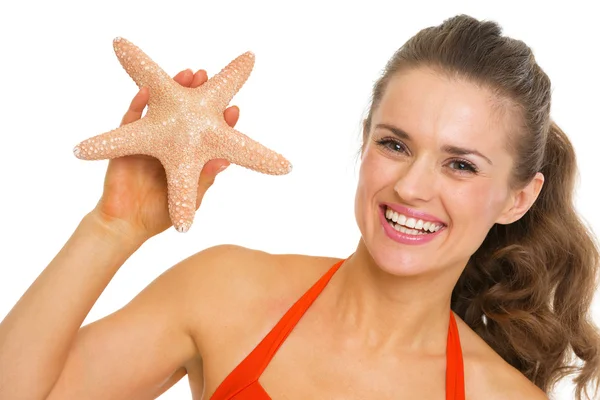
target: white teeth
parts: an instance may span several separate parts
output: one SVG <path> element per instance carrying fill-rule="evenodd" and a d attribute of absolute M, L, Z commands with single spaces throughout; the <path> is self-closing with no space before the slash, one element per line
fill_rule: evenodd
<path fill-rule="evenodd" d="M 386 219 L 393 221 L 395 224 L 395 228 L 401 232 L 406 233 L 410 233 L 414 231 L 414 234 L 422 234 L 426 232 L 430 232 L 433 233 L 438 231 L 443 226 L 429 221 L 424 221 L 420 219 L 416 219 L 411 217 L 407 217 L 394 211 L 391 209 L 386 207 L 385 215 Z M 409 228 L 415 228 L 413 229 L 407 229 L 401 230 L 402 226 Z"/>

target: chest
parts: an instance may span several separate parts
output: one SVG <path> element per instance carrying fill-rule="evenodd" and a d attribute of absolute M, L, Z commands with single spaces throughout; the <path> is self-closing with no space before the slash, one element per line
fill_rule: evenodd
<path fill-rule="evenodd" d="M 418 360 L 407 357 L 400 359 L 390 357 L 370 358 L 323 349 L 303 350 L 299 347 L 295 349 L 291 346 L 283 350 L 274 358 L 260 378 L 260 382 L 272 399 L 297 399 L 318 398 L 354 400 L 363 399 L 373 399 L 440 400 L 445 398 L 445 365 L 441 362 Z"/>
<path fill-rule="evenodd" d="M 375 356 L 362 356 L 324 341 L 295 332 L 284 342 L 258 379 L 259 383 L 273 400 L 285 399 L 294 400 L 313 398 L 340 399 L 371 399 L 440 400 L 445 399 L 446 387 L 445 382 L 446 372 L 445 357 L 426 358 L 406 355 L 401 357 L 381 355 Z M 198 389 L 193 398 L 208 400 L 217 387 L 235 366 L 250 352 L 249 348 L 244 354 L 228 355 L 232 360 L 226 363 L 222 357 L 219 362 L 206 362 L 204 369 L 204 376 L 194 376 L 190 373 L 189 379 L 193 392 L 195 382 L 200 382 L 205 378 L 204 398 Z"/>

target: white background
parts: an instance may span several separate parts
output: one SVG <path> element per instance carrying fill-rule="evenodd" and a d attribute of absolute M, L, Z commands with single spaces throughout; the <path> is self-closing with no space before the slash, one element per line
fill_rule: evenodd
<path fill-rule="evenodd" d="M 0 319 L 4 316 L 70 236 L 84 214 L 93 209 L 100 195 L 107 161 L 80 161 L 73 156 L 72 147 L 83 139 L 116 128 L 137 87 L 120 66 L 112 50 L 112 39 L 118 35 L 133 41 L 171 75 L 185 68 L 205 68 L 211 76 L 242 52 L 250 49 L 257 55 L 253 74 L 232 102 L 242 108 L 238 129 L 289 158 L 295 169 L 287 176 L 267 176 L 232 165 L 209 191 L 190 231 L 182 235 L 172 228 L 143 246 L 121 269 L 95 305 L 85 323 L 97 320 L 124 305 L 159 274 L 187 256 L 216 244 L 231 243 L 278 253 L 300 253 L 346 257 L 354 250 L 359 236 L 353 213 L 360 129 L 373 83 L 391 54 L 417 31 L 459 13 L 499 21 L 506 33 L 529 44 L 554 85 L 553 117 L 572 139 L 578 155 L 581 175 L 576 198 L 578 209 L 596 231 L 600 230 L 597 181 L 599 92 L 597 15 L 586 2 L 564 1 L 558 6 L 536 1 L 470 2 L 365 1 L 353 6 L 350 2 L 174 1 L 153 5 L 148 1 L 55 2 L 38 1 L 4 2 L 0 6 L 0 165 L 2 169 L 0 247 Z M 160 399 L 191 399 L 186 377 Z M 571 382 L 560 383 L 555 399 L 572 399 Z M 600 322 L 598 296 L 593 309 L 596 323 Z"/>

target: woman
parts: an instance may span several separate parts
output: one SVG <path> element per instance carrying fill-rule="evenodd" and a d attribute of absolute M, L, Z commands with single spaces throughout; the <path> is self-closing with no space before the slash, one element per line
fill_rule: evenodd
<path fill-rule="evenodd" d="M 299 255 L 274 255 L 226 244 L 204 250 L 169 269 L 120 311 L 79 329 L 86 315 L 119 267 L 145 241 L 169 227 L 164 171 L 157 160 L 140 156 L 117 159 L 109 162 L 103 196 L 66 244 L 0 325 L 0 399 L 154 399 L 187 374 L 194 399 L 342 398 L 347 399 L 545 399 L 554 382 L 569 373 L 578 371 L 576 399 L 592 396 L 586 389 L 600 378 L 600 336 L 587 314 L 597 280 L 599 252 L 592 236 L 575 213 L 572 200 L 576 160 L 569 140 L 550 118 L 550 82 L 525 44 L 502 36 L 498 25 L 459 15 L 438 26 L 422 30 L 397 51 L 374 88 L 371 108 L 365 121 L 355 215 L 362 235 L 355 252 L 345 260 Z M 226 162 L 217 159 L 207 163 L 200 178 L 199 202 Z M 122 122 L 138 120 L 148 99 L 148 91 L 141 89 Z M 184 86 L 197 87 L 207 79 L 205 72 L 184 71 L 174 78 Z M 232 127 L 238 119 L 238 109 L 229 107 L 224 116 Z M 567 358 L 570 346 L 583 363 L 578 369 Z"/>

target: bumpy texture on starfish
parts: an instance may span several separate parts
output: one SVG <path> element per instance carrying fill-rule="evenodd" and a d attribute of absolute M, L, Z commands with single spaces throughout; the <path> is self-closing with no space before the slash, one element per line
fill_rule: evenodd
<path fill-rule="evenodd" d="M 232 98 L 246 81 L 254 65 L 254 54 L 247 52 L 238 57 L 216 75 L 198 88 L 186 88 L 177 83 L 135 45 L 122 38 L 115 38 L 114 50 L 123 67 L 139 87 L 148 87 L 150 95 L 146 114 L 142 119 L 81 142 L 73 150 L 76 157 L 87 160 L 100 160 L 138 154 L 153 156 L 159 160 L 165 169 L 167 179 L 169 214 L 175 228 L 180 232 L 188 232 L 194 218 L 199 175 L 205 163 L 212 159 L 220 158 L 249 169 L 268 174 L 277 175 L 285 174 L 291 171 L 291 164 L 282 156 L 228 126 L 223 117 L 224 111 Z"/>

